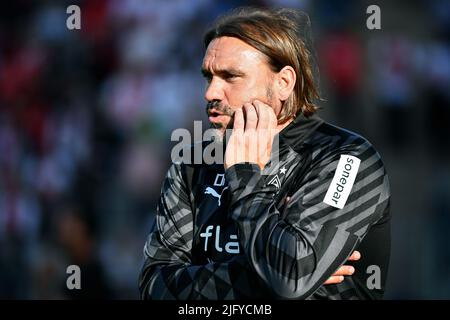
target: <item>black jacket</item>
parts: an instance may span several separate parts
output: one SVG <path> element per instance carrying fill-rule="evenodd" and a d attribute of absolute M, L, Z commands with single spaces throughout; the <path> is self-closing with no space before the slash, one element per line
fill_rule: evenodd
<path fill-rule="evenodd" d="M 145 262 L 140 277 L 140 297 L 151 299 L 236 299 L 259 298 L 306 299 L 377 299 L 383 296 L 389 260 L 390 245 L 389 182 L 384 166 L 379 155 L 368 141 L 357 134 L 329 124 L 315 116 L 308 118 L 300 116 L 279 133 L 279 163 L 266 166 L 262 172 L 256 164 L 243 163 L 235 165 L 225 171 L 223 165 L 175 163 L 170 167 L 163 185 L 155 224 L 144 247 Z M 362 259 L 354 264 L 357 273 L 348 277 L 339 285 L 322 285 L 348 258 L 355 248 L 362 252 Z M 287 195 L 292 199 L 286 203 Z"/>

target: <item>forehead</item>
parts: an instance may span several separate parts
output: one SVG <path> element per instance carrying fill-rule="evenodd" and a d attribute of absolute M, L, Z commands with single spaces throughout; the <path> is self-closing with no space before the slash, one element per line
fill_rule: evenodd
<path fill-rule="evenodd" d="M 211 41 L 207 48 L 203 62 L 203 67 L 208 69 L 211 68 L 225 68 L 229 66 L 249 66 L 259 64 L 265 61 L 264 55 L 259 51 L 238 38 L 230 37 L 220 37 Z"/>

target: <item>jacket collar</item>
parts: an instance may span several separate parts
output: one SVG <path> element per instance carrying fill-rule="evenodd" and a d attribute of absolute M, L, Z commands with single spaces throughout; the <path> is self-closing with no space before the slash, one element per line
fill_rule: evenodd
<path fill-rule="evenodd" d="M 284 145 L 288 145 L 295 151 L 297 151 L 301 145 L 305 142 L 306 138 L 321 125 L 325 121 L 315 114 L 309 117 L 306 117 L 302 114 L 300 114 L 287 126 L 279 133 L 280 141 L 280 147 Z"/>

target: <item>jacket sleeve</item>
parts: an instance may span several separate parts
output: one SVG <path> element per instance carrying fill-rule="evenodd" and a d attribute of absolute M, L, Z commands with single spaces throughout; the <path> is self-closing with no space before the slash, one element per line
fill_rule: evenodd
<path fill-rule="evenodd" d="M 193 217 L 190 202 L 189 192 L 182 174 L 181 165 L 173 164 L 169 170 L 164 182 L 158 205 L 156 220 L 144 247 L 144 263 L 139 280 L 140 295 L 142 299 L 235 299 L 256 297 L 255 285 L 260 281 L 253 271 L 244 255 L 237 255 L 226 262 L 213 262 L 200 265 L 192 264 L 191 252 L 193 237 Z M 235 283 L 240 283 L 238 287 L 234 286 Z"/>
<path fill-rule="evenodd" d="M 315 163 L 300 185 L 293 193 L 289 202 L 281 212 L 275 206 L 276 187 L 266 184 L 257 164 L 243 163 L 237 164 L 227 169 L 226 174 L 232 196 L 229 214 L 238 226 L 240 243 L 251 265 L 264 282 L 273 289 L 273 294 L 282 298 L 304 299 L 315 292 L 348 258 L 356 246 L 368 232 L 369 228 L 381 218 L 389 202 L 389 184 L 386 172 L 378 153 L 366 142 L 358 146 L 346 147 L 331 153 Z M 343 154 L 354 156 L 361 160 L 354 183 L 344 207 L 340 209 L 323 202 L 326 194 L 332 183 L 339 162 Z"/>

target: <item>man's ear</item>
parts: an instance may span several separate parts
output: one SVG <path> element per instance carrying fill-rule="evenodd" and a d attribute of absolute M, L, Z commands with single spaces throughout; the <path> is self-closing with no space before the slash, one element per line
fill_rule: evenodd
<path fill-rule="evenodd" d="M 286 101 L 289 97 L 294 89 L 296 81 L 296 74 L 294 69 L 290 66 L 285 66 L 278 72 L 277 77 L 278 96 L 281 101 Z"/>

